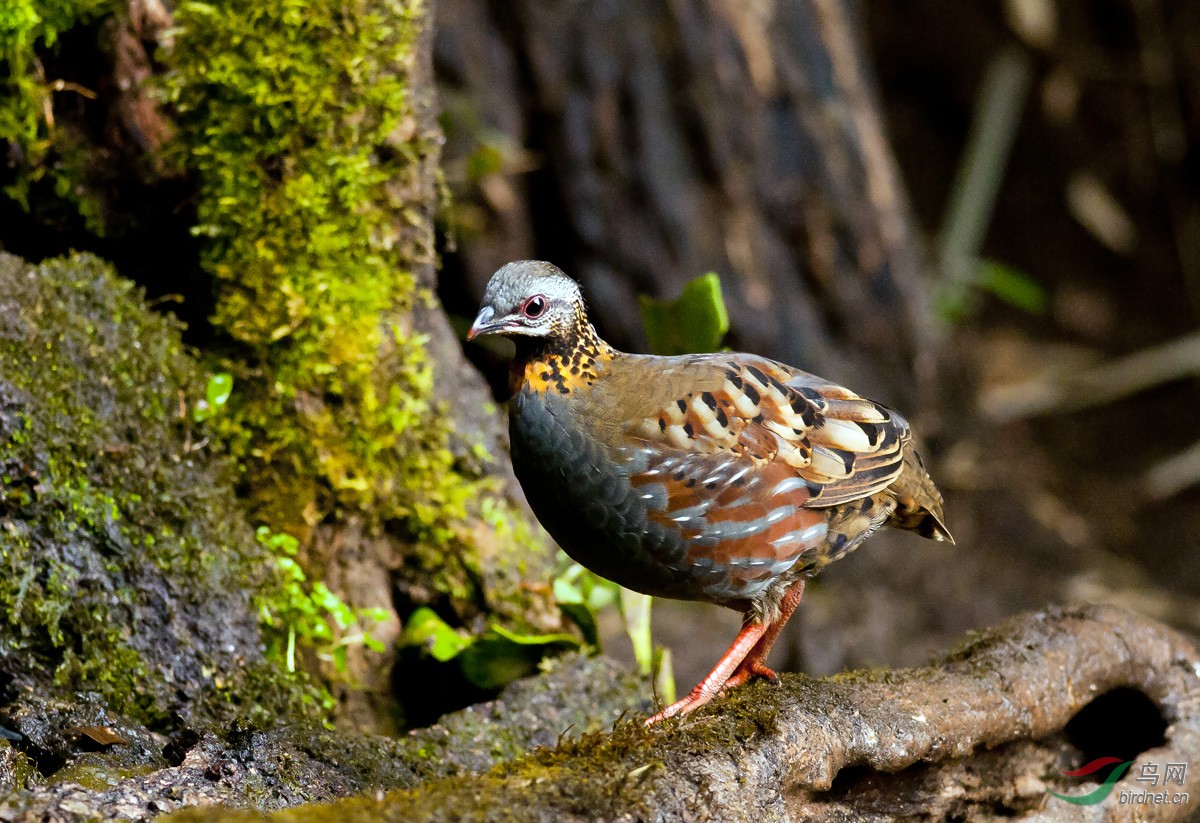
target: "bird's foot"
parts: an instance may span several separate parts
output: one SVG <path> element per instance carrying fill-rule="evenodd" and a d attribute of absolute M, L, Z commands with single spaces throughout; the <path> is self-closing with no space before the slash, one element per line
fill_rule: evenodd
<path fill-rule="evenodd" d="M 767 624 L 748 622 L 711 672 L 684 698 L 668 706 L 644 722 L 647 727 L 674 716 L 688 713 L 711 701 L 713 697 L 722 692 L 731 675 L 748 665 L 753 671 L 755 663 L 746 664 L 746 659 L 767 630 Z"/>
<path fill-rule="evenodd" d="M 779 682 L 778 674 L 760 661 L 742 663 L 726 681 L 716 688 L 705 687 L 709 684 L 701 683 L 685 697 L 666 707 L 645 721 L 647 727 L 671 717 L 688 713 L 708 703 L 715 697 L 740 686 L 756 678 L 763 678 L 775 683 Z"/>
<path fill-rule="evenodd" d="M 779 684 L 779 676 L 775 671 L 759 661 L 750 661 L 742 663 L 722 686 L 719 693 L 723 694 L 728 691 L 738 687 L 756 678 L 763 678 L 775 684 Z"/>
<path fill-rule="evenodd" d="M 648 727 L 674 716 L 685 714 L 708 703 L 721 690 L 703 688 L 706 684 L 702 683 L 697 686 L 685 697 L 669 705 L 645 721 L 644 725 Z"/>

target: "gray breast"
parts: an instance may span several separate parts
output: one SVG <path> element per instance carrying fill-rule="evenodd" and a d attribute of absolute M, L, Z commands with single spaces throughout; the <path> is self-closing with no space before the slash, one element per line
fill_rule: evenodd
<path fill-rule="evenodd" d="M 598 574 L 631 589 L 666 597 L 689 597 L 683 561 L 685 547 L 679 533 L 648 520 L 645 502 L 628 481 L 629 466 L 587 428 L 574 421 L 568 399 L 556 395 L 522 391 L 515 396 L 509 409 L 514 470 L 536 515 L 550 534 L 571 557 Z"/>

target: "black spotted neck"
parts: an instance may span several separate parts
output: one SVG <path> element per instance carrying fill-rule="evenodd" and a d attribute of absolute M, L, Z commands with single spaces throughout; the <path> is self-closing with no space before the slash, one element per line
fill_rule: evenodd
<path fill-rule="evenodd" d="M 516 337 L 517 355 L 514 361 L 510 380 L 513 392 L 525 390 L 539 393 L 554 392 L 563 395 L 592 386 L 599 375 L 599 365 L 613 358 L 618 353 L 599 336 L 588 320 L 582 306 L 577 306 L 571 322 L 554 326 L 550 334 L 544 337 Z"/>

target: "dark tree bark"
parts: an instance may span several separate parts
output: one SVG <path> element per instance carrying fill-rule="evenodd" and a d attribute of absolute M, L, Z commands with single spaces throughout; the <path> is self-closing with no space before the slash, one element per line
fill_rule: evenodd
<path fill-rule="evenodd" d="M 470 290 L 478 295 L 491 272 L 506 260 L 535 256 L 551 259 L 582 280 L 607 333 L 620 345 L 644 346 L 633 298 L 636 291 L 671 297 L 691 277 L 716 269 L 723 277 L 733 325 L 731 343 L 846 381 L 893 402 L 913 403 L 915 374 L 928 379 L 934 340 L 922 267 L 905 197 L 885 139 L 851 4 L 836 0 L 752 4 L 707 0 L 617 0 L 605 3 L 444 1 L 439 10 L 436 59 L 447 110 L 449 177 L 459 199 L 458 257 Z M 498 149 L 503 161 L 483 173 L 475 164 L 482 146 Z"/>

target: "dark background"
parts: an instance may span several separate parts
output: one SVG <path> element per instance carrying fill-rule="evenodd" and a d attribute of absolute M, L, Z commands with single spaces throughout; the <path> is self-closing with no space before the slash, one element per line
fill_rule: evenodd
<path fill-rule="evenodd" d="M 455 199 L 447 216 L 441 294 L 451 313 L 470 315 L 490 271 L 510 258 L 550 258 L 583 280 L 600 328 L 615 344 L 645 350 L 633 294 L 673 297 L 685 280 L 711 269 L 722 274 L 733 320 L 729 345 L 776 356 L 901 406 L 923 435 L 959 546 L 953 551 L 901 534 L 876 537 L 865 551 L 830 569 L 802 607 L 787 650 L 774 661 L 820 674 L 850 665 L 918 664 L 962 631 L 1053 600 L 1112 600 L 1196 629 L 1200 493 L 1194 485 L 1163 493 L 1148 488 L 1147 472 L 1200 440 L 1195 380 L 1175 380 L 1093 408 L 1002 421 L 985 413 L 980 400 L 997 388 L 1095 365 L 1195 332 L 1200 294 L 1200 8 L 1193 3 L 1128 0 L 1011 3 L 867 2 L 860 8 L 868 64 L 906 201 L 897 208 L 913 257 L 893 252 L 882 266 L 870 248 L 881 216 L 872 213 L 857 146 L 828 124 L 832 107 L 822 68 L 804 49 L 827 34 L 794 3 L 746 4 L 741 16 L 691 4 L 600 3 L 591 13 L 557 3 L 538 11 L 518 3 L 480 13 L 452 0 L 442 5 L 437 58 L 448 136 L 446 170 Z M 935 297 L 948 277 L 937 262 L 939 239 L 988 67 L 1007 51 L 1027 72 L 1026 96 L 1014 106 L 1014 137 L 980 255 L 1016 270 L 1044 298 L 1043 310 L 1023 311 L 984 289 L 971 289 L 964 312 L 947 321 Z M 676 649 L 681 687 L 699 677 L 736 630 L 738 616 L 705 606 L 657 604 L 656 637 Z M 503 398 L 502 357 L 468 348 Z M 493 148 L 494 172 L 471 176 L 483 147 Z M 610 651 L 624 648 L 617 620 L 610 618 Z M 754 62 L 774 79 L 765 90 L 755 85 Z M 911 296 L 922 288 L 935 295 L 928 303 Z"/>

